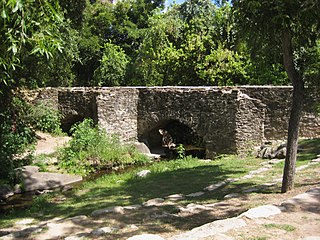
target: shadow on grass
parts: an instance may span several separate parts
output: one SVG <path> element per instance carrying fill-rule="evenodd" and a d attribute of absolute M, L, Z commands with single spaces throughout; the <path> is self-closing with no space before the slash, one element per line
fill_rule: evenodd
<path fill-rule="evenodd" d="M 45 196 L 41 196 L 35 199 L 31 208 L 23 211 L 17 211 L 10 214 L 1 216 L 3 220 L 15 219 L 21 217 L 32 217 L 41 221 L 46 219 L 50 219 L 61 216 L 67 217 L 79 215 L 90 215 L 92 211 L 113 206 L 123 206 L 137 204 L 141 204 L 146 201 L 153 198 L 163 198 L 172 194 L 188 194 L 201 191 L 210 184 L 221 182 L 231 177 L 238 177 L 245 174 L 248 170 L 243 168 L 234 166 L 222 167 L 218 164 L 201 164 L 203 165 L 192 167 L 178 167 L 173 170 L 169 170 L 155 171 L 143 178 L 139 178 L 132 174 L 119 179 L 115 176 L 113 181 L 103 182 L 94 187 L 90 187 L 62 193 L 56 193 Z M 150 233 L 168 232 L 168 229 L 163 229 L 162 225 L 168 225 L 175 229 L 185 230 L 219 219 L 236 216 L 247 210 L 246 206 L 242 205 L 242 200 L 248 200 L 246 194 L 242 194 L 243 189 L 254 188 L 260 185 L 251 180 L 249 180 L 244 183 L 231 183 L 211 192 L 207 192 L 202 196 L 195 198 L 187 198 L 175 204 L 185 206 L 190 203 L 202 204 L 209 203 L 214 203 L 224 199 L 224 196 L 231 193 L 240 193 L 238 204 L 236 200 L 224 203 L 225 205 L 217 205 L 216 211 L 200 210 L 181 217 L 174 214 L 177 210 L 175 206 L 143 207 L 145 208 L 123 214 L 111 214 L 109 218 L 116 218 L 122 223 L 126 225 L 140 223 L 139 231 L 147 230 Z M 299 157 L 300 161 L 310 160 L 316 157 L 320 152 L 320 138 L 311 140 L 303 140 L 300 145 L 301 149 Z M 279 188 L 270 188 L 255 191 L 258 193 L 270 194 L 279 192 Z M 152 215 L 160 215 L 164 213 L 170 213 L 164 217 L 153 218 Z M 118 234 L 115 238 L 122 238 Z"/>
<path fill-rule="evenodd" d="M 43 195 L 34 199 L 32 206 L 28 209 L 14 211 L 7 215 L 4 215 L 2 219 L 13 219 L 19 217 L 34 217 L 40 220 L 53 218 L 59 216 L 73 216 L 83 214 L 89 214 L 95 210 L 112 206 L 124 205 L 140 204 L 152 198 L 162 198 L 169 195 L 178 193 L 186 195 L 195 192 L 201 191 L 210 184 L 225 180 L 232 175 L 246 173 L 240 169 L 228 170 L 222 170 L 218 165 L 203 165 L 190 168 L 184 168 L 168 171 L 152 173 L 143 178 L 138 178 L 133 175 L 124 180 L 119 180 L 120 182 L 116 187 L 99 185 L 88 190 L 84 189 L 84 193 L 80 195 L 76 191 L 72 191 L 61 193 L 55 193 L 48 195 Z M 208 200 L 215 197 L 212 195 L 208 195 Z"/>
<path fill-rule="evenodd" d="M 320 153 L 320 138 L 316 138 L 314 139 L 305 139 L 300 141 L 299 144 L 299 152 L 298 156 L 297 161 L 309 161 L 316 158 Z"/>

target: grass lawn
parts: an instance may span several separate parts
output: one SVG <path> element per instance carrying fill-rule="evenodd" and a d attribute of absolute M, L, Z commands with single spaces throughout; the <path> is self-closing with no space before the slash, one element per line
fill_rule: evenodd
<path fill-rule="evenodd" d="M 206 187 L 211 184 L 217 183 L 232 178 L 238 178 L 247 174 L 251 171 L 262 167 L 261 163 L 268 160 L 259 159 L 252 157 L 240 158 L 228 155 L 209 162 L 189 157 L 182 160 L 162 161 L 149 166 L 141 167 L 130 170 L 124 173 L 112 173 L 84 183 L 73 190 L 64 192 L 56 192 L 35 197 L 32 206 L 26 209 L 13 210 L 1 216 L 0 227 L 3 227 L 19 219 L 27 217 L 33 217 L 40 221 L 57 217 L 67 217 L 79 215 L 89 215 L 92 211 L 103 208 L 114 206 L 123 206 L 137 204 L 141 204 L 146 201 L 153 198 L 161 198 L 173 194 L 188 194 L 201 191 Z M 222 199 L 224 195 L 235 192 L 264 183 L 268 182 L 275 177 L 281 177 L 283 167 L 283 163 L 278 163 L 270 170 L 251 179 L 244 179 L 227 185 L 216 191 L 208 192 L 204 195 L 200 197 L 181 200 L 180 204 L 185 205 L 189 203 L 211 203 L 216 202 Z M 306 164 L 318 154 L 320 154 L 320 139 L 302 141 L 302 149 L 300 153 L 297 165 Z M 136 177 L 136 173 L 145 169 L 151 170 L 150 174 L 143 178 Z M 281 189 L 274 189 L 275 193 Z"/>

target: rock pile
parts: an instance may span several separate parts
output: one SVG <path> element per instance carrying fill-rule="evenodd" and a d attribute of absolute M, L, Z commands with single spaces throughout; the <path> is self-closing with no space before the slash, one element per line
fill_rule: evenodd
<path fill-rule="evenodd" d="M 265 159 L 283 159 L 286 157 L 287 145 L 286 143 L 276 141 L 274 142 L 268 142 L 260 146 L 257 150 L 257 157 Z"/>

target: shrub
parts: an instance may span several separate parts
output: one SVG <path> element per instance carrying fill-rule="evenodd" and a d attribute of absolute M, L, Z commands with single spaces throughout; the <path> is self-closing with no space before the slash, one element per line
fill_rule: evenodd
<path fill-rule="evenodd" d="M 16 97 L 12 97 L 12 99 L 9 104 L 3 107 L 0 111 L 0 166 L 1 164 L 0 173 L 0 177 L 4 179 L 8 179 L 12 171 L 19 163 L 19 161 L 13 161 L 14 155 L 23 153 L 31 143 L 35 142 L 35 135 L 30 127 L 29 118 L 27 117 L 30 107 L 26 102 Z"/>
<path fill-rule="evenodd" d="M 59 157 L 60 161 L 59 166 L 67 170 L 68 172 L 76 174 L 86 175 L 98 169 L 116 166 L 121 166 L 135 164 L 143 164 L 149 161 L 147 157 L 137 152 L 133 146 L 122 145 L 118 139 L 119 138 L 109 136 L 103 131 L 94 126 L 92 119 L 85 119 L 84 121 L 76 125 L 71 128 L 72 135 L 72 139 L 69 143 L 70 145 L 62 150 Z"/>
<path fill-rule="evenodd" d="M 31 124 L 34 128 L 41 131 L 50 133 L 54 134 L 58 134 L 58 135 L 62 133 L 62 131 L 60 127 L 61 121 L 61 117 L 62 117 L 58 110 L 51 105 L 53 104 L 47 103 L 38 103 L 38 104 L 31 106 L 29 116 Z"/>

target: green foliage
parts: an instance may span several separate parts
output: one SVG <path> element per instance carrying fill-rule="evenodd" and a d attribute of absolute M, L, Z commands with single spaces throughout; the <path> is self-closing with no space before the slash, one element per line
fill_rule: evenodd
<path fill-rule="evenodd" d="M 70 146 L 62 149 L 60 156 L 60 161 L 59 166 L 65 169 L 69 172 L 77 174 L 86 175 L 98 169 L 116 166 L 121 166 L 135 164 L 143 164 L 148 162 L 148 158 L 141 154 L 137 153 L 134 147 L 122 145 L 116 137 L 107 136 L 104 132 L 93 125 L 93 121 L 89 119 L 86 119 L 82 122 L 72 127 L 72 140 L 69 142 Z"/>
<path fill-rule="evenodd" d="M 5 179 L 9 178 L 10 174 L 15 167 L 19 164 L 19 161 L 12 161 L 15 155 L 23 153 L 29 146 L 29 145 L 35 141 L 35 135 L 30 126 L 29 120 L 27 116 L 29 112 L 29 106 L 27 103 L 16 97 L 14 97 L 10 103 L 10 107 L 0 110 L 0 164 L 1 165 L 0 172 L 0 177 Z"/>
<path fill-rule="evenodd" d="M 178 157 L 177 155 L 177 159 L 184 159 L 186 157 L 185 148 L 183 144 L 179 144 L 176 149 Z"/>
<path fill-rule="evenodd" d="M 10 89 L 16 86 L 23 85 L 23 80 L 21 83 L 15 76 L 23 66 L 21 63 L 23 58 L 28 55 L 41 56 L 45 56 L 47 60 L 52 57 L 54 52 L 58 51 L 62 52 L 63 48 L 61 33 L 59 30 L 59 26 L 63 21 L 63 17 L 60 12 L 59 6 L 56 1 L 43 1 L 39 2 L 35 0 L 31 1 L 27 1 L 11 0 L 9 1 L 1 0 L 0 35 L 2 40 L 0 50 L 0 86 L 1 91 L 10 91 Z"/>
<path fill-rule="evenodd" d="M 41 131 L 59 135 L 63 133 L 60 127 L 62 115 L 59 113 L 58 109 L 54 108 L 51 104 L 47 103 L 47 104 L 43 103 L 39 103 L 33 106 L 30 106 L 30 109 L 28 117 L 30 120 L 30 124 L 36 129 Z"/>
<path fill-rule="evenodd" d="M 102 58 L 100 61 L 100 67 L 94 72 L 95 86 L 115 86 L 124 85 L 124 78 L 126 73 L 127 65 L 129 61 L 127 56 L 122 49 L 118 46 L 111 43 L 105 43 Z"/>
<path fill-rule="evenodd" d="M 284 230 L 288 232 L 291 232 L 297 229 L 293 226 L 288 224 L 276 224 L 272 223 L 270 224 L 264 224 L 264 227 L 268 229 L 273 228 L 280 229 Z"/>

